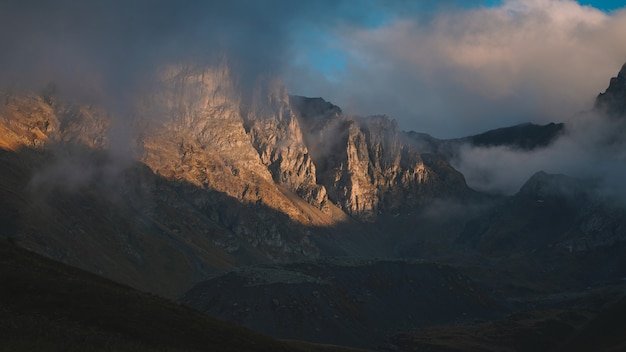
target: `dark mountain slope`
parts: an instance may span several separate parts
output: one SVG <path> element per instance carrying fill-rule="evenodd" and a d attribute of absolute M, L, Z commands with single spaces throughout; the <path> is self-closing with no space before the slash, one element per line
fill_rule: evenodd
<path fill-rule="evenodd" d="M 595 108 L 614 116 L 621 116 L 626 115 L 626 65 L 625 63 L 616 77 L 611 78 L 609 86 L 604 93 L 600 93 L 596 99 Z"/>
<path fill-rule="evenodd" d="M 270 258 L 302 257 L 319 253 L 314 244 L 305 238 L 305 229 L 289 219 L 285 214 L 258 204 L 243 204 L 223 193 L 208 189 L 203 189 L 183 181 L 168 180 L 154 173 L 139 161 L 126 166 L 114 178 L 102 174 L 82 184 L 57 184 L 53 174 L 38 187 L 33 185 L 33 178 L 42 174 L 52 174 L 45 167 L 56 164 L 57 156 L 45 151 L 23 148 L 16 152 L 0 150 L 0 166 L 3 171 L 0 175 L 0 206 L 3 210 L 0 220 L 5 225 L 6 233 L 19 245 L 50 257 L 146 291 L 157 293 L 173 299 L 197 282 L 213 274 L 241 264 L 266 261 Z M 79 175 L 89 169 L 101 171 L 107 167 L 106 154 L 95 151 L 87 151 L 75 173 Z M 295 239 L 297 244 L 293 247 L 290 239 Z M 284 239 L 281 234 L 290 234 Z"/>
<path fill-rule="evenodd" d="M 480 134 L 460 138 L 443 140 L 435 138 L 427 134 L 411 131 L 406 133 L 407 138 L 420 150 L 445 156 L 448 160 L 453 158 L 459 153 L 459 149 L 463 146 L 482 147 L 491 147 L 504 146 L 509 148 L 529 151 L 532 150 L 546 147 L 560 137 L 565 129 L 564 123 L 550 123 L 545 125 L 541 125 L 530 123 L 525 123 L 518 125 L 491 130 Z"/>
<path fill-rule="evenodd" d="M 245 267 L 199 284 L 187 293 L 181 300 L 185 304 L 216 317 L 238 323 L 274 337 L 373 348 L 383 346 L 387 337 L 399 330 L 408 328 L 491 317 L 501 314 L 504 310 L 498 301 L 490 296 L 486 289 L 449 266 L 430 263 L 395 260 L 376 260 L 341 258 L 333 258 L 322 261 Z"/>
<path fill-rule="evenodd" d="M 598 282 L 616 280 L 626 276 L 626 209 L 618 199 L 612 199 L 597 191 L 595 182 L 539 172 L 532 177 L 515 196 L 503 202 L 489 214 L 470 221 L 457 240 L 459 245 L 472 247 L 480 256 L 491 259 L 495 272 L 508 273 L 509 277 L 516 277 L 518 282 L 531 281 L 547 289 L 556 290 L 567 288 L 583 288 Z M 505 281 L 506 273 L 500 280 Z"/>
<path fill-rule="evenodd" d="M 551 123 L 544 125 L 539 125 L 530 123 L 527 123 L 514 126 L 496 129 L 480 134 L 464 138 L 475 146 L 482 146 L 486 147 L 495 146 L 508 146 L 519 149 L 530 150 L 547 146 L 555 140 L 563 131 L 564 127 L 564 123 Z"/>
<path fill-rule="evenodd" d="M 334 351 L 342 351 L 339 347 L 320 347 L 302 344 L 302 348 L 268 338 L 231 324 L 215 320 L 205 315 L 158 297 L 142 293 L 97 276 L 42 257 L 17 247 L 1 238 L 0 243 L 0 351 Z"/>
<path fill-rule="evenodd" d="M 626 298 L 622 298 L 621 300 L 613 304 L 608 305 L 601 313 L 577 332 L 574 337 L 569 340 L 561 350 L 562 351 L 576 352 L 581 351 L 612 351 L 617 352 L 626 350 L 626 321 Z"/>

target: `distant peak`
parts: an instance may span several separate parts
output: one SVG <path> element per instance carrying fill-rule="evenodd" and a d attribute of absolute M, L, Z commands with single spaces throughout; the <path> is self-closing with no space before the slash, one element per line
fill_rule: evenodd
<path fill-rule="evenodd" d="M 560 174 L 550 174 L 543 171 L 539 171 L 529 178 L 529 179 L 521 188 L 518 195 L 539 199 L 558 197 L 574 197 L 586 193 L 596 186 L 595 180 L 580 179 Z"/>
<path fill-rule="evenodd" d="M 600 93 L 596 99 L 595 108 L 602 110 L 611 115 L 626 115 L 626 63 L 625 63 L 616 77 L 612 77 L 608 87 L 604 93 Z"/>
<path fill-rule="evenodd" d="M 320 97 L 307 97 L 295 95 L 290 95 L 289 98 L 291 104 L 304 118 L 309 117 L 310 118 L 324 116 L 337 116 L 342 114 L 342 109 Z"/>

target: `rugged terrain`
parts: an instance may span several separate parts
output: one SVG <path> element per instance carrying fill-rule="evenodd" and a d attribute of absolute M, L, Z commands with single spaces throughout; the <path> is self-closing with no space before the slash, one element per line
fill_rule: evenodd
<path fill-rule="evenodd" d="M 0 350 L 5 351 L 203 351 L 211 350 L 228 351 L 355 351 L 332 346 L 319 346 L 303 343 L 290 343 L 278 341 L 235 325 L 216 320 L 188 308 L 149 294 L 143 293 L 100 277 L 46 258 L 19 248 L 2 238 L 0 244 L 0 296 L 1 300 L 0 319 Z"/>
<path fill-rule="evenodd" d="M 397 260 L 385 260 L 334 258 L 321 261 L 276 265 L 246 267 L 198 285 L 182 298 L 181 302 L 207 314 L 244 325 L 273 336 L 369 348 L 384 346 L 387 337 L 394 332 L 408 328 L 491 318 L 502 315 L 506 310 L 498 300 L 490 296 L 486 289 L 449 266 L 428 263 Z"/>
<path fill-rule="evenodd" d="M 163 88 L 146 98 L 137 108 L 138 117 L 122 119 L 94 106 L 82 106 L 58 100 L 52 88 L 39 95 L 4 92 L 0 129 L 3 170 L 2 188 L 4 216 L 14 241 L 22 246 L 137 287 L 173 297 L 209 275 L 241 264 L 282 259 L 314 258 L 322 254 L 345 255 L 388 255 L 386 247 L 376 244 L 386 238 L 359 223 L 375 221 L 379 215 L 423 206 L 437 198 L 466 198 L 474 196 L 461 175 L 436 154 L 422 154 L 400 138 L 396 122 L 386 117 L 361 118 L 344 116 L 339 108 L 320 100 L 289 96 L 277 82 L 262 82 L 247 110 L 233 88 L 227 67 L 208 69 L 176 67 L 163 73 Z"/>
<path fill-rule="evenodd" d="M 211 68 L 175 66 L 163 70 L 158 86 L 128 111 L 108 111 L 103 107 L 64 100 L 52 84 L 39 93 L 3 91 L 0 109 L 0 233 L 18 246 L 133 287 L 182 302 L 204 312 L 282 338 L 342 344 L 383 350 L 429 348 L 436 350 L 462 350 L 470 344 L 478 351 L 555 349 L 570 339 L 585 341 L 606 318 L 605 305 L 623 298 L 626 273 L 626 207 L 616 194 L 607 193 L 597 179 L 580 179 L 537 171 L 514 196 L 479 193 L 468 186 L 463 175 L 452 166 L 461 148 L 504 146 L 513 150 L 532 151 L 548 148 L 569 133 L 567 124 L 525 124 L 451 140 L 440 140 L 423 133 L 400 131 L 396 121 L 386 116 L 352 116 L 323 99 L 289 95 L 280 83 L 269 79 L 259 81 L 252 94 L 241 96 L 226 65 Z M 623 147 L 624 85 L 625 66 L 596 101 L 594 113 L 614 127 L 615 133 L 598 148 L 613 153 Z M 12 315 L 14 311 L 3 306 L 0 311 Z"/>

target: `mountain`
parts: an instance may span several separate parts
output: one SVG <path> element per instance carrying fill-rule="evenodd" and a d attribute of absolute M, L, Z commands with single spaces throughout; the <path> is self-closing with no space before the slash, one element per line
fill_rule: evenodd
<path fill-rule="evenodd" d="M 232 324 L 216 320 L 198 312 L 150 294 L 143 293 L 100 277 L 46 258 L 19 248 L 0 238 L 0 350 L 9 351 L 214 351 L 355 351 L 333 346 L 319 346 L 301 343 L 297 344 L 278 341 Z"/>
<path fill-rule="evenodd" d="M 539 171 L 527 181 L 516 195 L 502 202 L 488 214 L 469 221 L 457 239 L 457 243 L 473 248 L 484 256 L 498 262 L 503 271 L 513 272 L 524 277 L 542 286 L 546 290 L 561 290 L 565 288 L 583 288 L 600 282 L 620 280 L 626 273 L 626 235 L 626 210 L 622 200 L 606 195 L 595 181 L 572 178 L 564 175 L 552 175 Z"/>
<path fill-rule="evenodd" d="M 595 107 L 598 110 L 603 111 L 611 115 L 621 116 L 626 115 L 626 65 L 625 63 L 616 77 L 611 78 L 609 86 L 604 93 L 600 93 L 596 98 Z"/>
<path fill-rule="evenodd" d="M 503 146 L 523 152 L 550 147 L 564 132 L 564 124 L 520 125 L 453 140 L 440 140 L 426 134 L 400 131 L 396 121 L 386 116 L 352 116 L 323 99 L 288 95 L 282 83 L 269 79 L 259 80 L 250 94 L 241 94 L 227 65 L 209 68 L 179 65 L 163 68 L 159 82 L 130 106 L 113 108 L 69 100 L 51 84 L 40 93 L 3 91 L 0 109 L 0 234 L 16 245 L 129 286 L 188 304 L 199 310 L 284 338 L 297 338 L 387 350 L 436 345 L 444 350 L 447 342 L 477 341 L 471 336 L 487 336 L 492 350 L 503 350 L 503 336 L 523 336 L 530 330 L 532 342 L 553 332 L 564 341 L 600 311 L 598 306 L 624 296 L 623 278 L 626 273 L 626 208 L 616 194 L 607 193 L 599 181 L 538 172 L 513 196 L 483 194 L 469 188 L 463 175 L 450 164 L 461 148 Z M 623 68 L 596 105 L 610 114 L 621 112 Z M 4 291 L 8 297 L 28 289 L 12 276 Z M 613 143 L 601 152 L 617 152 L 623 144 Z M 535 346 L 559 347 L 550 338 Z M 106 306 L 111 312 L 124 311 L 124 299 L 118 307 Z M 48 280 L 34 276 L 33 281 L 56 287 Z M 74 296 L 62 295 L 56 302 L 70 302 Z M 551 311 L 573 303 L 572 311 Z M 515 316 L 518 312 L 533 312 L 531 318 Z M 23 314 L 12 308 L 8 311 L 8 317 Z M 62 291 L 83 290 L 63 285 Z"/>
<path fill-rule="evenodd" d="M 311 262 L 252 266 L 243 268 L 198 284 L 181 298 L 181 302 L 209 315 L 233 322 L 276 337 L 370 348 L 383 345 L 392 333 L 411 327 L 458 322 L 497 316 L 505 312 L 505 308 L 481 286 L 451 267 L 432 263 L 397 260 L 380 260 L 349 258 L 330 258 Z"/>
<path fill-rule="evenodd" d="M 564 133 L 565 129 L 565 123 L 549 123 L 545 125 L 539 125 L 531 123 L 518 124 L 519 125 L 495 129 L 480 134 L 459 138 L 442 140 L 433 137 L 425 133 L 420 133 L 412 131 L 406 132 L 408 139 L 414 143 L 419 150 L 425 151 L 444 156 L 448 161 L 458 156 L 461 147 L 465 146 L 480 147 L 493 147 L 504 146 L 516 150 L 529 151 L 546 147 L 550 145 Z"/>
<path fill-rule="evenodd" d="M 400 210 L 420 207 L 438 198 L 465 198 L 471 196 L 472 191 L 467 187 L 463 176 L 451 166 L 440 155 L 421 152 L 403 138 L 403 133 L 399 131 L 397 122 L 385 116 L 355 117 L 344 116 L 339 108 L 318 98 L 292 97 L 294 105 L 299 112 L 304 130 L 305 139 L 310 147 L 311 157 L 316 164 L 320 182 L 325 186 L 330 200 L 349 214 L 365 221 L 375 221 L 380 213 L 395 213 Z"/>
<path fill-rule="evenodd" d="M 316 222 L 315 217 L 326 219 L 322 212 L 275 184 L 259 159 L 239 121 L 240 131 L 228 125 L 221 136 L 206 137 L 212 144 L 200 144 L 201 136 L 187 135 L 190 147 L 179 139 L 186 130 L 170 121 L 163 121 L 162 131 L 148 125 L 141 131 L 163 136 L 158 142 L 149 138 L 142 139 L 143 161 L 116 155 L 107 149 L 113 135 L 106 130 L 112 122 L 106 112 L 93 108 L 55 102 L 50 105 L 43 97 L 6 94 L 2 111 L 2 166 L 1 183 L 3 220 L 10 224 L 10 236 L 20 245 L 68 263 L 137 287 L 169 297 L 175 297 L 208 275 L 243 263 L 265 261 L 277 258 L 299 258 L 319 255 L 319 250 L 310 240 L 310 230 L 301 225 Z M 248 143 L 251 160 L 259 162 L 234 177 L 232 169 L 248 163 L 231 148 L 242 141 Z M 229 121 L 224 119 L 209 119 L 207 131 L 218 131 L 215 126 Z M 223 152 L 212 150 L 221 143 L 226 143 Z M 213 152 L 190 152 L 195 147 L 199 151 L 204 147 Z M 179 121 L 188 115 L 181 115 L 172 121 Z"/>
<path fill-rule="evenodd" d="M 161 86 L 138 103 L 132 114 L 116 116 L 100 107 L 63 101 L 52 87 L 41 94 L 5 92 L 0 112 L 0 145 L 2 149 L 0 185 L 4 221 L 10 224 L 10 236 L 21 246 L 119 281 L 173 298 L 200 280 L 242 264 L 312 258 L 322 255 L 370 255 L 377 251 L 380 234 L 359 224 L 373 221 L 381 214 L 424 206 L 438 198 L 466 198 L 473 195 L 461 175 L 442 158 L 433 154 L 422 154 L 403 141 L 395 121 L 381 116 L 365 118 L 344 116 L 339 109 L 321 100 L 288 96 L 283 86 L 273 81 L 260 82 L 252 97 L 244 99 L 236 93 L 229 69 L 224 66 L 211 69 L 180 66 L 163 71 Z"/>

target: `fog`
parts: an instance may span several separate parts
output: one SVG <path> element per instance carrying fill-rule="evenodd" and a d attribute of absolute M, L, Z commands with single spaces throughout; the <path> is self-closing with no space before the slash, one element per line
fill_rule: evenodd
<path fill-rule="evenodd" d="M 566 122 L 568 133 L 549 148 L 529 153 L 503 148 L 476 148 L 463 150 L 455 165 L 465 174 L 471 186 L 484 190 L 513 194 L 534 171 L 558 172 L 584 177 L 621 174 L 623 161 L 621 152 L 606 146 L 604 133 L 612 130 L 611 123 L 588 112 L 596 95 L 604 89 L 626 59 L 626 9 L 606 13 L 570 0 L 507 0 L 493 6 L 482 6 L 482 1 L 441 1 L 436 5 L 419 2 L 365 0 L 358 7 L 351 1 L 320 0 L 308 2 L 280 0 L 255 1 L 147 0 L 76 1 L 8 0 L 0 2 L 0 89 L 40 91 L 53 81 L 60 99 L 81 104 L 93 104 L 111 113 L 113 121 L 108 137 L 114 156 L 132 155 L 132 121 L 137 101 L 159 85 L 160 72 L 170 65 L 209 67 L 226 63 L 233 74 L 237 93 L 245 101 L 259 81 L 274 82 L 274 78 L 284 81 L 290 93 L 322 97 L 340 106 L 348 114 L 368 115 L 385 114 L 398 120 L 400 129 L 425 132 L 441 138 L 461 137 L 523 122 Z M 320 61 L 329 60 L 337 69 L 324 70 Z M 337 57 L 317 57 L 316 53 L 335 53 Z"/>
<path fill-rule="evenodd" d="M 566 126 L 565 133 L 548 147 L 527 151 L 500 146 L 496 147 L 472 147 L 468 145 L 462 147 L 458 157 L 451 163 L 464 174 L 469 185 L 478 190 L 494 193 L 512 195 L 536 172 L 543 171 L 553 174 L 563 174 L 573 177 L 600 181 L 600 192 L 626 199 L 626 193 L 623 189 L 623 181 L 626 176 L 626 141 L 622 136 L 626 121 L 607 116 L 601 112 L 596 110 L 578 114 L 572 118 Z"/>
<path fill-rule="evenodd" d="M 302 66 L 298 75 L 288 81 L 292 91 L 303 95 L 323 94 L 346 111 L 363 115 L 385 113 L 397 119 L 401 129 L 428 133 L 440 138 L 455 138 L 526 122 L 544 123 L 562 122 L 592 106 L 594 97 L 606 88 L 608 81 L 626 60 L 626 47 L 620 44 L 626 36 L 626 10 L 606 13 L 570 0 L 509 0 L 493 7 L 444 7 L 429 13 L 405 11 L 390 18 L 380 26 L 370 27 L 346 25 L 335 28 L 327 43 L 329 47 L 343 52 L 344 69 L 325 75 L 309 67 Z"/>

